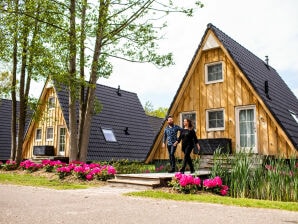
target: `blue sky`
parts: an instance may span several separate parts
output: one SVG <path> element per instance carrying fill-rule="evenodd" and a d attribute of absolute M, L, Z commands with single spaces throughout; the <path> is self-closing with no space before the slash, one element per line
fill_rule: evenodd
<path fill-rule="evenodd" d="M 220 29 L 243 46 L 260 58 L 265 60 L 265 55 L 269 55 L 269 64 L 274 67 L 293 92 L 298 97 L 298 1 L 296 0 L 252 0 L 248 1 L 230 0 L 203 0 L 205 7 L 197 11 L 194 17 L 188 17 L 176 15 L 169 17 L 168 28 L 164 31 L 165 35 L 165 39 L 160 42 L 160 49 L 165 52 L 169 51 L 174 53 L 175 65 L 168 68 L 159 69 L 152 65 L 146 64 L 139 64 L 124 62 L 118 60 L 114 61 L 114 71 L 109 79 L 100 79 L 98 83 L 117 88 L 119 84 L 122 89 L 137 93 L 143 105 L 149 100 L 155 108 L 162 107 L 169 107 L 204 33 L 208 23 L 211 23 Z"/>

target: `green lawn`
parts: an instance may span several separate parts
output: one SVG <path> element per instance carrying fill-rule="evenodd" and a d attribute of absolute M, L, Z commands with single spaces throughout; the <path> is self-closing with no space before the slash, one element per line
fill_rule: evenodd
<path fill-rule="evenodd" d="M 146 197 L 162 199 L 182 201 L 199 202 L 208 203 L 212 203 L 245 207 L 265 208 L 286 210 L 293 211 L 298 211 L 298 202 L 285 202 L 273 201 L 261 200 L 226 197 L 215 195 L 209 193 L 197 194 L 182 194 L 166 192 L 161 190 L 147 190 L 149 191 L 133 192 L 125 194 L 129 196 Z M 62 181 L 57 178 L 48 178 L 44 176 L 40 176 L 27 173 L 22 173 L 22 174 L 11 172 L 4 172 L 0 174 L 0 184 L 9 184 L 29 186 L 34 186 L 51 188 L 60 190 L 75 189 L 85 189 L 91 187 L 99 187 L 104 185 L 106 183 L 99 181 L 84 181 L 64 180 Z"/>
<path fill-rule="evenodd" d="M 27 174 L 5 173 L 0 173 L 0 183 L 3 184 L 11 184 L 18 185 L 31 186 L 44 187 L 51 188 L 59 190 L 76 189 L 85 189 L 91 187 L 97 186 L 101 186 L 105 183 L 98 181 L 94 181 L 90 182 L 84 181 L 62 181 L 57 178 L 58 179 L 50 179 L 46 177 L 40 176 L 35 176 L 29 173 Z"/>
<path fill-rule="evenodd" d="M 171 193 L 158 190 L 147 190 L 149 191 L 135 192 L 125 194 L 131 196 L 146 197 L 171 200 L 184 201 L 209 203 L 238 206 L 243 207 L 265 208 L 272 209 L 278 209 L 292 211 L 298 211 L 298 202 L 283 202 L 275 201 L 261 200 L 241 198 L 233 198 L 229 197 L 210 194 L 183 194 Z"/>

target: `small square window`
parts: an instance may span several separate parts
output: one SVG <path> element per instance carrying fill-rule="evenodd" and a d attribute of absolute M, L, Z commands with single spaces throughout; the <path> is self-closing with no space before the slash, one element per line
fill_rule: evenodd
<path fill-rule="evenodd" d="M 55 107 L 55 97 L 50 97 L 48 101 L 48 108 L 50 109 L 54 109 Z"/>
<path fill-rule="evenodd" d="M 51 127 L 47 128 L 46 137 L 47 140 L 52 140 L 53 138 L 53 129 L 54 128 Z"/>
<path fill-rule="evenodd" d="M 206 82 L 207 84 L 211 83 L 222 82 L 223 80 L 223 63 L 221 62 L 216 62 L 218 63 L 207 64 L 205 67 L 205 76 Z"/>
<path fill-rule="evenodd" d="M 114 130 L 110 129 L 102 128 L 102 131 L 106 141 L 109 142 L 115 142 L 117 141 L 113 131 Z"/>
<path fill-rule="evenodd" d="M 191 120 L 193 125 L 194 130 L 196 130 L 196 113 L 194 112 L 184 112 L 186 113 L 181 113 L 181 126 L 183 129 L 183 121 L 185 118 Z"/>
<path fill-rule="evenodd" d="M 36 140 L 39 141 L 41 140 L 42 136 L 42 129 L 38 128 L 37 130 L 36 128 Z"/>
<path fill-rule="evenodd" d="M 207 113 L 206 117 L 207 119 L 207 130 L 209 131 L 224 130 L 224 110 L 222 109 L 220 110 L 208 110 Z"/>

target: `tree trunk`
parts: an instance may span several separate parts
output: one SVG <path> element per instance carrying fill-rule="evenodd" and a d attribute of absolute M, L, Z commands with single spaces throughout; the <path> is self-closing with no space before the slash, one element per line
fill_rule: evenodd
<path fill-rule="evenodd" d="M 74 161 L 78 159 L 78 139 L 77 141 L 78 134 L 77 127 L 76 104 L 76 87 L 75 83 L 76 77 L 76 43 L 75 16 L 76 18 L 75 10 L 76 2 L 75 0 L 71 0 L 70 9 L 70 21 L 69 44 L 70 57 L 69 62 L 69 120 L 70 138 L 69 161 Z"/>
<path fill-rule="evenodd" d="M 17 34 L 18 26 L 18 21 L 17 23 L 18 17 L 18 6 L 19 2 L 20 1 L 16 0 L 13 2 L 15 2 L 16 20 L 15 24 L 16 26 L 14 34 L 13 54 L 13 58 L 12 85 L 11 93 L 12 99 L 12 106 L 11 125 L 11 152 L 10 159 L 14 161 L 16 160 L 16 156 L 17 144 L 16 140 L 17 138 L 17 129 L 16 124 L 17 124 L 16 120 L 17 116 L 17 109 L 16 90 L 16 86 L 17 66 L 17 61 L 18 41 L 18 32 Z"/>
<path fill-rule="evenodd" d="M 82 4 L 81 21 L 81 27 L 80 46 L 80 78 L 81 82 L 85 82 L 85 72 L 84 74 L 85 64 L 85 45 L 86 33 L 85 20 L 86 18 L 87 0 L 82 0 Z M 78 145 L 79 149 L 79 151 L 81 147 L 82 137 L 83 128 L 85 120 L 84 119 L 84 115 L 86 110 L 85 91 L 85 83 L 81 84 L 80 100 L 80 104 L 79 121 L 79 135 L 78 139 L 79 139 Z M 79 152 L 80 155 L 80 151 Z"/>
<path fill-rule="evenodd" d="M 98 17 L 98 23 L 96 36 L 96 40 L 93 57 L 90 76 L 89 84 L 92 84 L 88 88 L 87 102 L 85 114 L 85 119 L 83 127 L 82 136 L 81 141 L 82 139 L 80 150 L 80 161 L 86 161 L 87 157 L 88 143 L 89 143 L 91 124 L 92 114 L 94 110 L 94 105 L 95 95 L 97 76 L 97 70 L 99 57 L 101 52 L 103 36 L 104 36 L 104 30 L 106 23 L 110 1 L 100 0 L 99 12 Z"/>

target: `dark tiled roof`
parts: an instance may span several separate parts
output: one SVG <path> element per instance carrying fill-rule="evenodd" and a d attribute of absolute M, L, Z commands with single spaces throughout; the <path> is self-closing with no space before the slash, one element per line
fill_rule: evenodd
<path fill-rule="evenodd" d="M 157 117 L 148 115 L 147 116 L 149 120 L 149 124 L 150 122 L 152 129 L 153 127 L 154 135 L 156 135 L 158 133 L 162 125 L 164 119 L 162 118 Z"/>
<path fill-rule="evenodd" d="M 12 106 L 12 101 L 10 100 L 4 99 L 0 99 L 0 160 L 7 160 L 10 158 L 11 148 L 11 126 Z M 26 121 L 25 126 L 25 134 L 29 124 L 30 120 L 33 113 L 32 110 L 28 110 L 27 113 Z M 17 104 L 17 112 L 18 114 L 19 103 L 18 101 Z"/>
<path fill-rule="evenodd" d="M 93 116 L 92 120 L 91 131 L 89 142 L 87 158 L 88 161 L 107 161 L 123 159 L 127 159 L 133 161 L 143 161 L 145 160 L 153 140 L 154 134 L 153 129 L 150 124 L 143 108 L 136 93 L 120 90 L 121 95 L 117 95 L 117 89 L 102 85 L 97 84 L 96 91 L 96 96 L 102 105 L 103 106 L 102 111 L 98 114 Z M 60 88 L 57 92 L 60 104 L 63 110 L 63 114 L 68 124 L 68 93 Z M 102 132 L 101 128 L 108 128 L 112 129 L 118 142 L 106 142 Z M 128 127 L 128 135 L 123 131 Z"/>
<path fill-rule="evenodd" d="M 213 31 L 217 37 L 221 42 L 239 68 L 241 70 L 255 90 L 261 98 L 276 120 L 283 129 L 298 151 L 298 124 L 290 113 L 292 110 L 298 117 L 298 102 L 297 98 L 278 74 L 275 69 L 268 65 L 266 63 L 244 47 L 238 43 L 212 24 L 208 24 L 204 35 L 198 48 L 180 85 L 179 89 L 180 89 L 187 75 L 189 70 L 193 63 L 197 54 L 200 49 L 209 29 Z M 269 93 L 267 98 L 265 91 L 265 82 L 268 81 Z M 178 90 L 170 107 L 171 109 L 179 91 Z"/>
<path fill-rule="evenodd" d="M 216 27 L 211 24 L 208 24 L 208 29 L 211 29 L 222 43 L 236 63 L 241 71 L 242 71 L 268 108 L 277 121 L 286 133 L 298 151 L 298 124 L 293 117 L 290 112 L 291 111 L 295 112 L 298 116 L 298 102 L 297 98 L 282 79 L 276 71 L 276 70 L 245 48 L 224 33 Z M 265 92 L 265 82 L 268 82 L 268 96 Z"/>
<path fill-rule="evenodd" d="M 0 160 L 7 160 L 10 158 L 11 146 L 11 124 L 12 106 L 12 102 L 11 100 L 1 99 L 0 102 Z"/>

